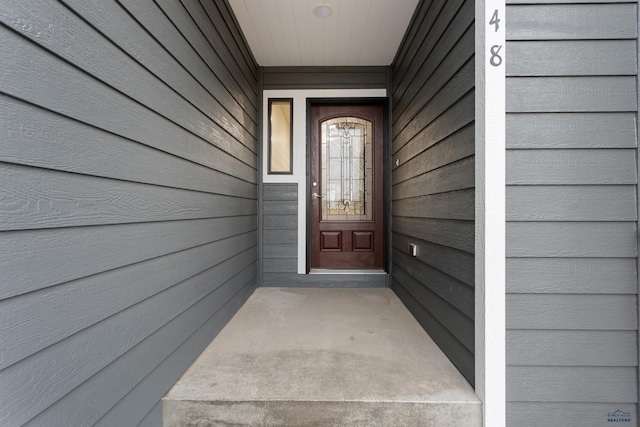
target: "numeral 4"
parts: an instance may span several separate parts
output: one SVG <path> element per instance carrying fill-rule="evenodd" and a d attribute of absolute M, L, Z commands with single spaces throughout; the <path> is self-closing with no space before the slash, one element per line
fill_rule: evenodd
<path fill-rule="evenodd" d="M 495 32 L 497 32 L 499 28 L 499 24 L 501 20 L 499 18 L 499 11 L 496 9 L 493 14 L 490 21 L 489 20 L 489 25 L 495 25 Z"/>

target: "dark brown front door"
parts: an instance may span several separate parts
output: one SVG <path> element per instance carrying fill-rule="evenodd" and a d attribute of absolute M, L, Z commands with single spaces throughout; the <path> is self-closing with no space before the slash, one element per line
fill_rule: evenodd
<path fill-rule="evenodd" d="M 311 170 L 310 174 L 311 212 L 311 268 L 368 269 L 384 267 L 383 198 L 383 124 L 384 110 L 381 104 L 361 105 L 312 105 L 310 115 Z"/>

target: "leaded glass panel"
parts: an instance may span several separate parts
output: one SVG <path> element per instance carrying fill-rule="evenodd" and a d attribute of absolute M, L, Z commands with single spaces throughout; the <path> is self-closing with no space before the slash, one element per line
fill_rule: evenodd
<path fill-rule="evenodd" d="M 372 122 L 354 117 L 341 117 L 324 121 L 321 125 L 321 139 L 322 204 L 322 220 L 337 221 L 372 220 L 372 144 L 371 140 L 372 128 Z"/>

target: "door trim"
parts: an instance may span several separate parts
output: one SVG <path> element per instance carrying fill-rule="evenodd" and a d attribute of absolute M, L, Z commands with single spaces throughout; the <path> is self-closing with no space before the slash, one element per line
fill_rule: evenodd
<path fill-rule="evenodd" d="M 380 105 L 383 110 L 383 132 L 382 169 L 383 181 L 382 185 L 383 191 L 382 224 L 384 242 L 383 247 L 383 272 L 389 273 L 388 261 L 390 260 L 388 243 L 391 239 L 390 218 L 389 214 L 391 201 L 390 194 L 390 186 L 391 182 L 388 176 L 390 160 L 389 159 L 388 143 L 390 134 L 389 127 L 389 101 L 387 97 L 350 97 L 332 98 L 325 97 L 321 98 L 307 98 L 306 103 L 306 167 L 306 173 L 305 190 L 311 188 L 311 179 L 310 175 L 311 167 L 311 105 L 343 105 L 347 106 L 356 105 Z M 306 190 L 306 198 L 305 253 L 305 274 L 317 274 L 311 271 L 311 205 L 312 201 L 310 192 Z M 330 269 L 337 274 L 350 274 L 348 270 Z M 376 268 L 371 270 L 379 273 L 380 269 Z"/>
<path fill-rule="evenodd" d="M 292 98 L 294 113 L 293 135 L 294 140 L 293 153 L 294 169 L 292 175 L 270 175 L 266 173 L 267 149 L 266 144 L 262 143 L 261 152 L 262 158 L 260 179 L 262 183 L 295 183 L 298 187 L 298 213 L 297 274 L 307 274 L 307 205 L 308 193 L 307 170 L 308 166 L 307 135 L 307 99 L 322 100 L 327 99 L 334 100 L 375 100 L 387 102 L 387 89 L 272 89 L 262 91 L 262 123 L 266 120 L 267 103 L 269 98 Z M 385 163 L 385 192 L 389 204 L 388 184 L 390 181 L 387 175 L 389 164 Z M 387 223 L 385 227 L 385 236 L 388 245 L 390 241 L 390 230 Z M 266 141 L 266 126 L 262 126 L 262 141 Z M 388 147 L 385 146 L 385 161 L 388 161 Z M 385 263 L 388 267 L 388 247 L 387 245 Z M 389 206 L 386 206 L 385 216 L 389 219 L 388 212 Z M 389 120 L 388 112 L 385 112 L 385 120 Z M 387 139 L 389 136 L 387 128 Z"/>
<path fill-rule="evenodd" d="M 480 0 L 475 3 L 475 16 L 477 24 L 475 28 L 475 192 L 475 375 L 476 394 L 483 403 L 483 425 L 501 427 L 506 425 L 506 247 L 506 164 L 505 160 L 506 152 L 506 84 L 505 63 L 492 62 L 492 46 L 505 46 L 505 27 L 504 22 L 498 27 L 489 24 L 495 12 L 504 21 L 506 5 L 505 0 Z"/>
<path fill-rule="evenodd" d="M 391 237 L 386 235 L 385 219 L 386 206 L 389 201 L 385 187 L 385 171 L 384 150 L 387 140 L 386 130 L 388 125 L 386 117 L 388 102 L 384 99 L 328 100 L 324 99 L 320 101 L 309 99 L 307 103 L 308 153 L 308 165 L 307 188 L 311 191 L 311 181 L 313 169 L 313 159 L 311 155 L 314 151 L 319 156 L 319 134 L 312 135 L 311 130 L 319 131 L 315 122 L 319 119 L 312 116 L 313 110 L 323 117 L 332 117 L 337 114 L 371 119 L 374 126 L 372 129 L 374 142 L 372 156 L 374 173 L 372 177 L 373 199 L 372 218 L 367 221 L 328 222 L 320 221 L 317 202 L 308 195 L 307 256 L 308 273 L 317 269 L 322 260 L 340 263 L 346 259 L 371 265 L 343 267 L 344 270 L 367 269 L 374 271 L 386 270 L 386 240 Z M 317 245 L 314 250 L 313 244 L 320 245 L 319 236 L 312 232 L 315 223 L 317 234 L 322 230 L 352 230 L 372 230 L 373 238 L 373 251 L 360 252 L 355 249 L 348 249 L 343 253 L 344 248 L 338 252 L 327 253 L 320 251 Z M 331 267 L 322 267 L 321 269 L 341 270 L 335 265 Z M 316 170 L 316 180 L 320 181 L 320 171 Z M 348 232 L 343 238 L 350 241 Z M 316 262 L 316 267 L 312 267 L 312 262 Z M 312 258 L 315 252 L 318 259 Z M 317 158 L 318 163 L 325 160 Z"/>

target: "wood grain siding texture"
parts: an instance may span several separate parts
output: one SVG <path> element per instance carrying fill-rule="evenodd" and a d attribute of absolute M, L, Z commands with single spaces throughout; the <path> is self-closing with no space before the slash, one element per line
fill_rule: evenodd
<path fill-rule="evenodd" d="M 474 2 L 467 0 L 434 0 L 420 2 L 408 31 L 392 66 L 392 212 L 392 287 L 425 329 L 470 382 L 474 382 L 474 179 L 475 170 L 474 155 Z M 408 244 L 417 244 L 417 257 L 411 257 Z"/>
<path fill-rule="evenodd" d="M 297 184 L 263 184 L 263 191 L 263 251 L 263 281 L 269 282 L 273 274 L 282 273 L 297 273 L 298 247 L 297 243 L 298 215 L 298 191 Z"/>
<path fill-rule="evenodd" d="M 33 425 L 160 425 L 161 398 L 252 293 L 257 284 L 257 67 L 242 39 L 226 0 L 199 1 L 153 0 L 66 0 L 61 2 L 0 0 L 0 176 L 0 424 L 4 426 Z"/>
<path fill-rule="evenodd" d="M 636 1 L 523 1 L 507 0 L 507 198 L 506 202 L 507 230 L 507 421 L 509 426 L 599 426 L 608 424 L 608 414 L 618 409 L 632 414 L 632 423 L 637 423 L 638 381 L 638 327 L 637 120 L 638 6 Z"/>

